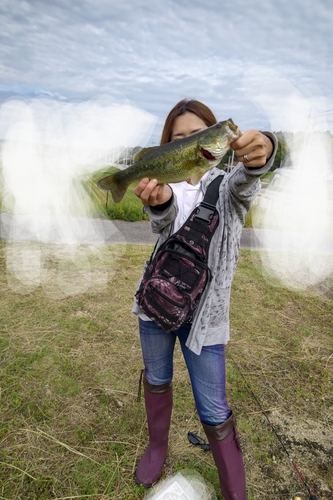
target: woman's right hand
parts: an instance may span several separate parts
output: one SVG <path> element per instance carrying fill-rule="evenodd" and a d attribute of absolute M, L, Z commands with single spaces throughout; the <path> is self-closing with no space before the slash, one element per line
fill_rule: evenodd
<path fill-rule="evenodd" d="M 134 190 L 135 195 L 139 197 L 144 205 L 157 206 L 165 203 L 171 199 L 173 193 L 171 187 L 167 184 L 158 184 L 158 180 L 154 179 L 149 180 L 148 178 L 143 178 Z"/>

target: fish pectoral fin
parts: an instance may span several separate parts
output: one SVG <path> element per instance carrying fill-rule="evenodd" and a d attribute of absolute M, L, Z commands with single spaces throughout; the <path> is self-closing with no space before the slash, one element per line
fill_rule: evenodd
<path fill-rule="evenodd" d="M 191 176 L 191 184 L 195 186 L 197 184 L 200 182 L 201 178 L 202 177 L 204 173 L 203 172 L 199 172 L 194 174 Z"/>
<path fill-rule="evenodd" d="M 134 163 L 136 163 L 142 159 L 145 155 L 148 152 L 157 148 L 159 146 L 155 146 L 151 147 L 148 147 L 144 148 L 135 154 L 133 158 Z"/>
<path fill-rule="evenodd" d="M 199 158 L 196 160 L 189 160 L 182 162 L 181 167 L 184 172 L 188 172 L 188 179 L 190 179 L 192 184 L 194 185 L 198 184 L 202 176 L 205 171 L 202 164 L 201 160 Z M 208 166 L 207 171 L 209 168 Z"/>

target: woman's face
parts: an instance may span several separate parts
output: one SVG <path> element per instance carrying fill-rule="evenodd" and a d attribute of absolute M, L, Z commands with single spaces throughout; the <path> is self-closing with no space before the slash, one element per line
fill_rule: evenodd
<path fill-rule="evenodd" d="M 185 113 L 177 117 L 174 122 L 171 135 L 171 142 L 191 135 L 204 129 L 208 128 L 204 121 L 192 112 L 185 112 Z"/>

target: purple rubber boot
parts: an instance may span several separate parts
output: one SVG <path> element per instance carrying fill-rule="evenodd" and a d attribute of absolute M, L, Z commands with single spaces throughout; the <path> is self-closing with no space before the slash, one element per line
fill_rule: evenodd
<path fill-rule="evenodd" d="M 172 407 L 172 382 L 157 386 L 152 385 L 143 377 L 144 389 L 144 393 L 149 435 L 149 445 L 142 457 L 137 467 L 136 474 L 136 479 L 137 483 L 147 488 L 151 487 L 159 478 L 167 455 L 168 447 L 168 438 L 171 419 Z"/>
<path fill-rule="evenodd" d="M 217 426 L 212 426 L 202 423 L 203 427 L 208 439 L 219 475 L 220 487 L 225 500 L 247 500 L 245 481 L 245 473 L 242 455 L 237 432 L 235 418 L 232 413 L 228 420 Z"/>

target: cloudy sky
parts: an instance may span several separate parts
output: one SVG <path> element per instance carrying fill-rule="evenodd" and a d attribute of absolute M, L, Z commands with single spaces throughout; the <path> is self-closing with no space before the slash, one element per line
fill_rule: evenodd
<path fill-rule="evenodd" d="M 304 86 L 311 92 L 324 98 L 327 110 L 333 109 L 333 7 L 330 0 L 81 0 L 0 0 L 0 103 L 12 95 L 36 96 L 45 95 L 64 102 L 87 100 L 101 94 L 124 95 L 135 105 L 157 116 L 157 123 L 151 141 L 158 141 L 163 121 L 171 107 L 184 96 L 201 100 L 210 106 L 220 120 L 231 117 L 243 130 L 252 127 L 269 129 L 272 125 L 265 111 L 254 103 L 246 89 L 248 71 L 260 81 L 261 75 L 273 70 L 295 87 Z M 332 114 L 328 114 L 332 131 Z"/>

